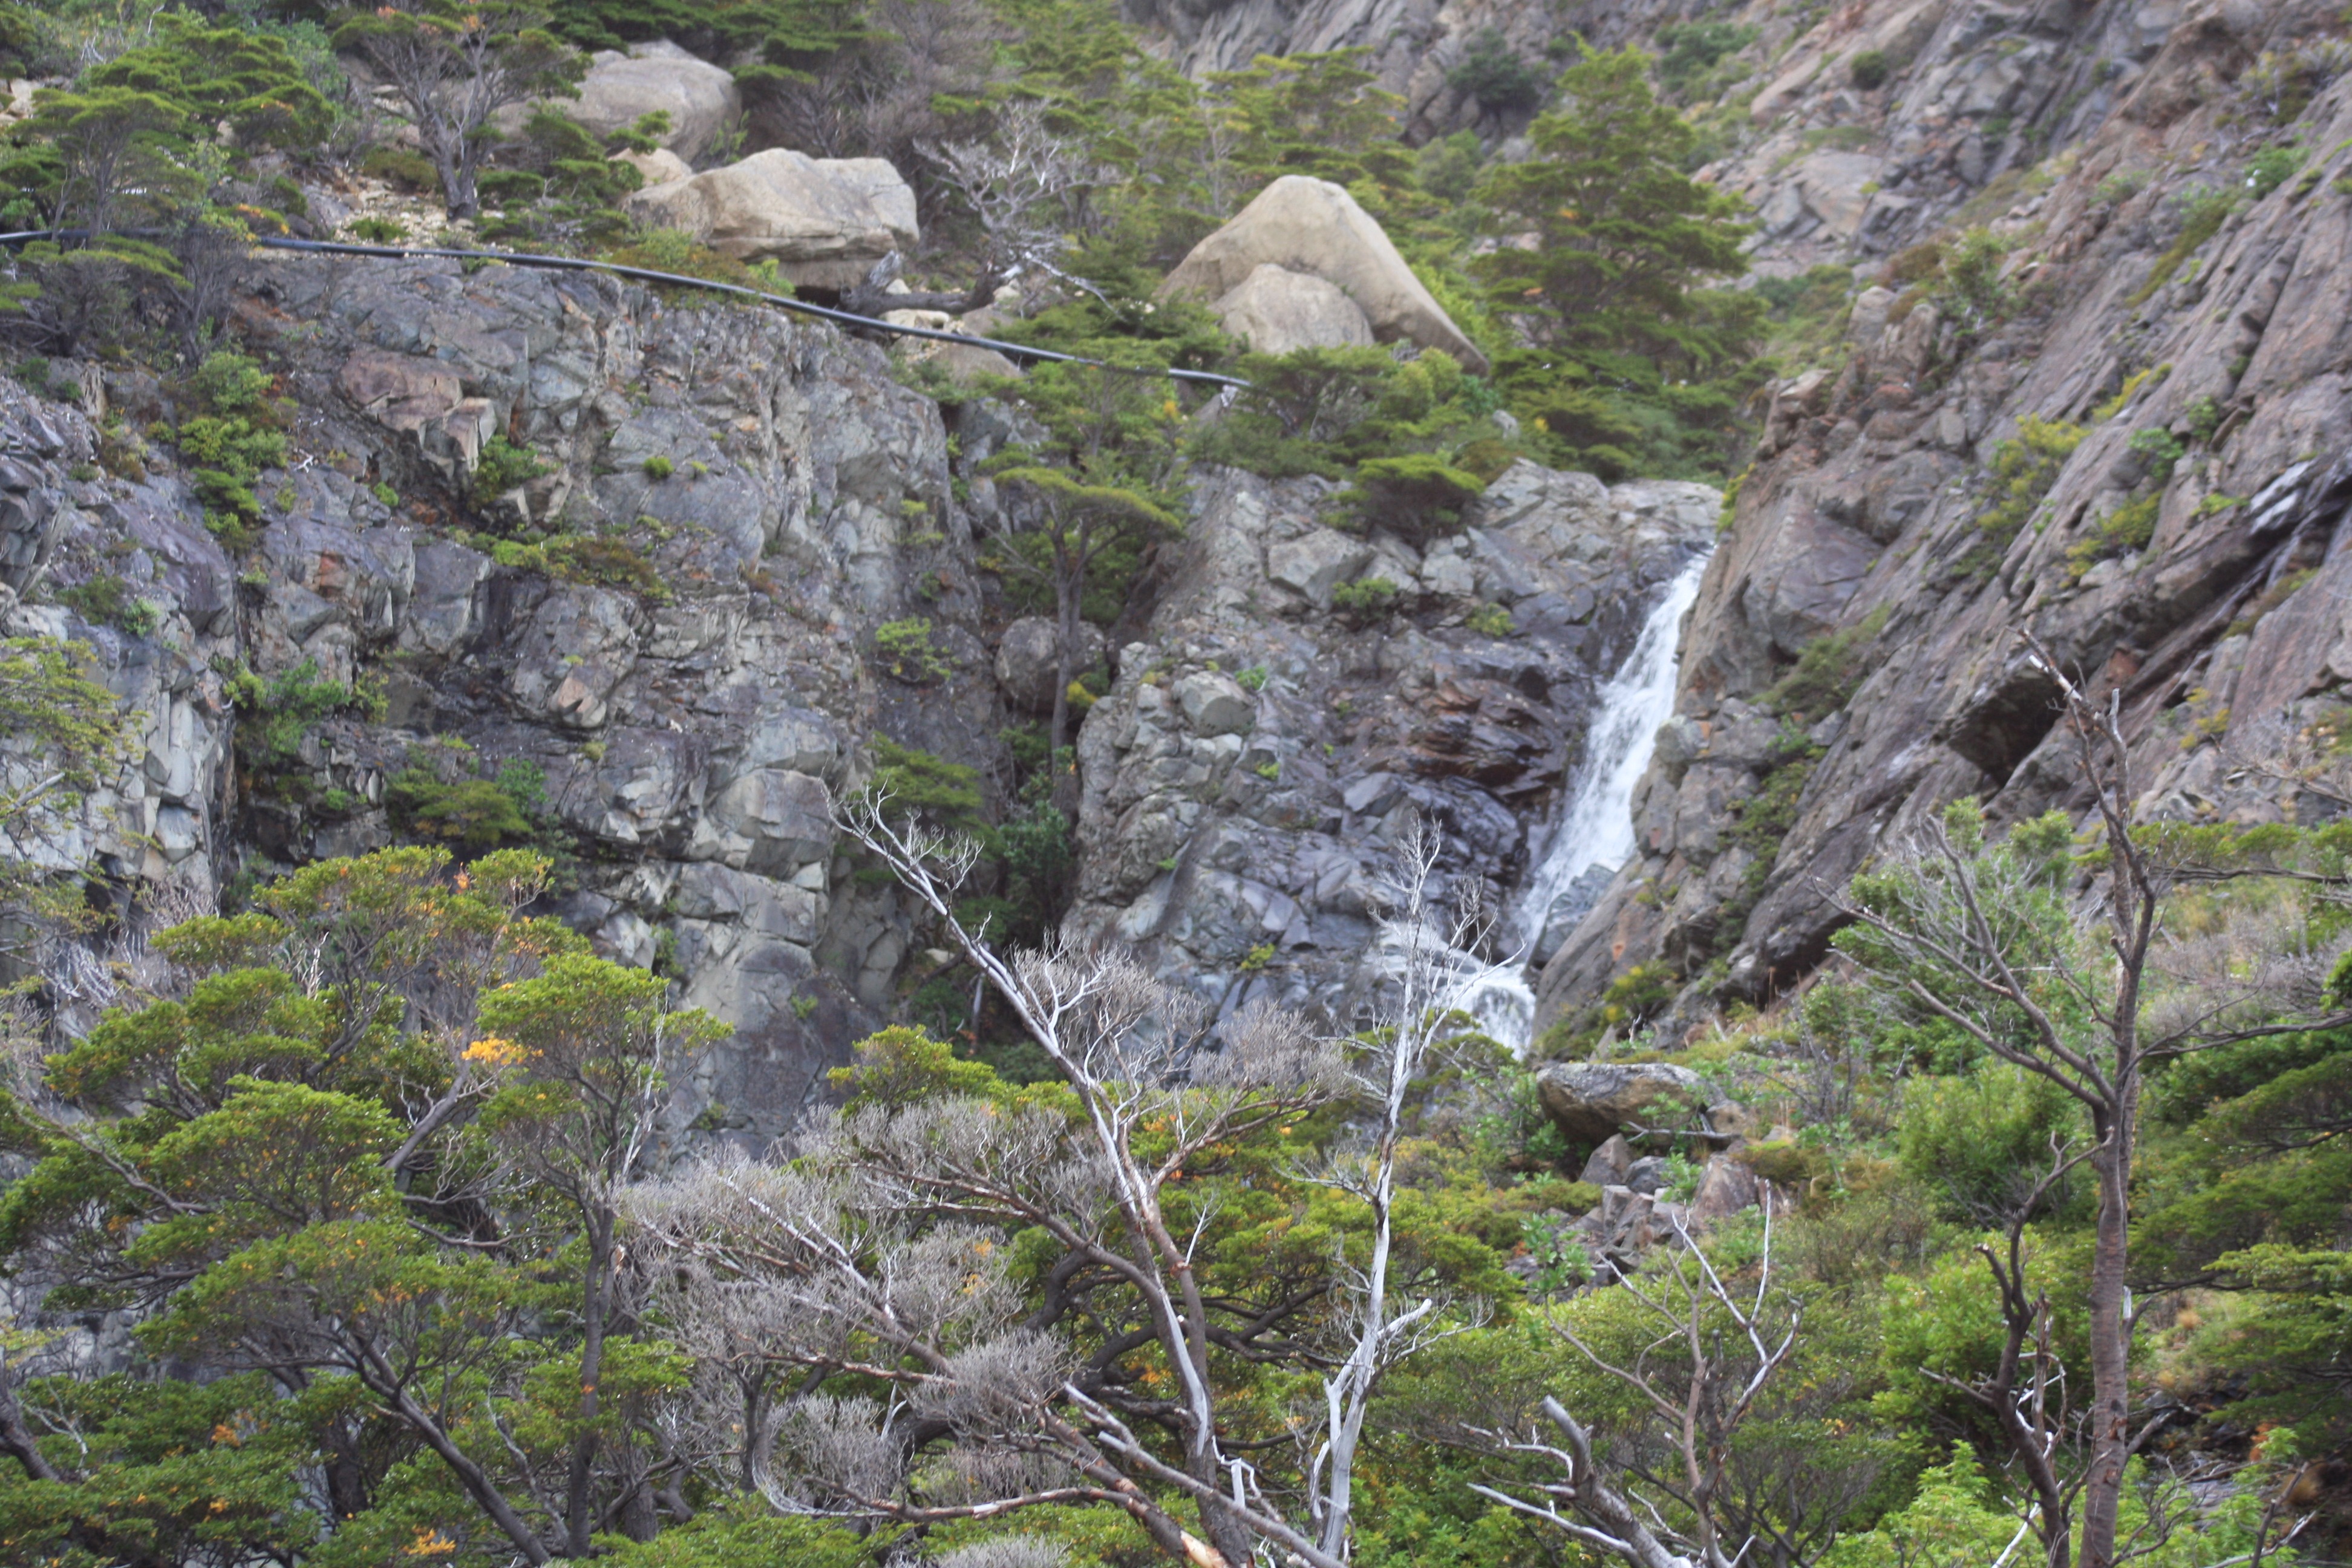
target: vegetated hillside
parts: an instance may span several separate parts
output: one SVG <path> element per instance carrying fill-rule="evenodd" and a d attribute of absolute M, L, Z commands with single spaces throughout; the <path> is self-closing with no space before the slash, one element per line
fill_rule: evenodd
<path fill-rule="evenodd" d="M 266 1 L 221 13 L 0 5 L 10 226 L 59 228 L 0 275 L 0 956 L 6 963 L 0 1559 L 58 1563 L 1069 1564 L 2090 1564 L 2333 1562 L 2346 1542 L 2346 772 L 2339 759 L 2336 278 L 2352 174 L 2344 20 L 2321 7 L 1906 5 L 1131 11 L 1075 0 L 398 3 L 347 12 Z M 1670 721 L 1633 803 L 1640 850 L 1528 986 L 1517 942 L 1581 906 L 1521 909 L 1643 623 L 1710 549 Z M 731 297 L 484 260 L 256 251 L 276 235 L 564 252 L 812 300 L 1000 343 L 887 343 Z M 1014 362 L 1024 342 L 1108 365 Z"/>

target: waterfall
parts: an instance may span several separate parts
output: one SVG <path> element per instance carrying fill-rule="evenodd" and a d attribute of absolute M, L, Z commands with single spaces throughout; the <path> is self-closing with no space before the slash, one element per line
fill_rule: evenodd
<path fill-rule="evenodd" d="M 1584 761 L 1575 775 L 1573 791 L 1545 854 L 1530 878 L 1512 931 L 1515 945 L 1529 946 L 1532 963 L 1539 964 L 1550 956 L 1539 941 L 1557 921 L 1554 907 L 1580 882 L 1597 871 L 1613 876 L 1636 849 L 1631 810 L 1633 792 L 1651 761 L 1656 731 L 1672 715 L 1676 679 L 1678 635 L 1682 620 L 1696 600 L 1708 560 L 1704 554 L 1694 558 L 1671 584 L 1648 616 L 1625 662 L 1596 696 L 1596 710 L 1587 731 Z M 1588 907 L 1600 889 L 1594 886 L 1582 902 Z"/>
<path fill-rule="evenodd" d="M 1583 762 L 1574 774 L 1565 810 L 1528 881 L 1507 931 L 1507 943 L 1538 969 L 1564 935 L 1563 925 L 1582 914 L 1636 847 L 1631 809 L 1633 791 L 1649 764 L 1657 730 L 1672 714 L 1676 680 L 1678 633 L 1683 617 L 1696 601 L 1708 558 L 1703 553 L 1687 563 L 1654 606 L 1622 666 L 1596 695 L 1595 710 L 1587 731 Z M 1493 1037 L 1523 1054 L 1531 1033 L 1536 996 L 1524 976 L 1515 971 L 1486 986 L 1471 1009 Z"/>

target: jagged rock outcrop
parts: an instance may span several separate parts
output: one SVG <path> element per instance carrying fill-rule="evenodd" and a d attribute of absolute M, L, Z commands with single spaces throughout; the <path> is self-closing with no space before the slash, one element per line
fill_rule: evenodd
<path fill-rule="evenodd" d="M 1972 26 L 2015 27 L 2017 68 L 2043 97 L 2023 100 L 2062 151 L 1986 218 L 2009 247 L 2009 303 L 1975 326 L 1917 293 L 1858 301 L 1851 362 L 1781 387 L 1686 637 L 1677 716 L 1634 800 L 1642 852 L 1549 963 L 1542 985 L 1547 1017 L 1578 1006 L 1637 963 L 1663 963 L 1691 983 L 1676 1021 L 1696 1019 L 1716 997 L 1769 997 L 1809 972 L 1842 919 L 1834 897 L 1855 869 L 1958 795 L 1984 796 L 1997 821 L 2086 803 L 2052 701 L 2055 686 L 2021 646 L 2030 631 L 2097 700 L 2120 700 L 2143 812 L 2179 820 L 2292 820 L 2299 804 L 2267 773 L 2345 700 L 2342 520 L 2352 491 L 2345 242 L 2352 228 L 2352 82 L 2335 80 L 2290 127 L 2232 85 L 2264 48 L 2291 53 L 2335 22 L 2319 5 L 2206 5 L 2016 21 L 1987 9 L 1944 12 L 1925 57 Z M 1808 645 L 1842 634 L 1851 700 L 1800 718 L 1792 745 L 1764 697 Z M 1767 784 L 1792 795 L 1788 830 L 1765 840 L 1733 830 Z M 2262 149 L 2293 143 L 2310 155 L 2225 213 Z M 2050 99 L 2103 55 L 2123 62 L 2087 97 Z M 1914 83 L 1960 79 L 1948 58 Z M 1965 147 L 1934 167 L 1965 174 Z"/>
<path fill-rule="evenodd" d="M 1080 870 L 1071 931 L 1138 944 L 1153 964 L 1235 1005 L 1261 994 L 1339 1013 L 1380 974 L 1370 903 L 1409 816 L 1428 819 L 1444 839 L 1444 878 L 1476 883 L 1490 909 L 1503 910 L 1527 868 L 1528 832 L 1542 822 L 1573 763 L 1594 688 L 1622 661 L 1651 601 L 1711 533 L 1719 497 L 1706 486 L 1667 482 L 1616 486 L 1524 463 L 1499 478 L 1453 533 L 1418 551 L 1384 530 L 1343 534 L 1321 520 L 1332 492 L 1321 480 L 1271 482 L 1227 469 L 1203 476 L 1188 539 L 1165 566 L 1161 598 L 1148 626 L 1118 654 L 1118 681 L 1081 731 Z M 1332 611 L 1339 587 L 1381 579 L 1394 595 Z"/>
<path fill-rule="evenodd" d="M 758 1142 L 782 1131 L 888 1005 L 911 932 L 890 891 L 853 883 L 829 818 L 833 803 L 862 779 L 870 733 L 992 770 L 1004 716 L 977 632 L 968 535 L 948 493 L 946 436 L 936 404 L 897 384 L 882 351 L 764 310 L 676 309 L 597 277 L 278 257 L 254 264 L 236 316 L 243 341 L 286 371 L 296 463 L 257 481 L 267 512 L 257 548 L 233 566 L 179 476 L 72 478 L 95 454 L 88 422 L 0 382 L 4 554 L 18 586 L 41 564 L 47 598 L 105 574 L 148 604 L 138 636 L 51 602 L 17 605 L 7 629 L 83 639 L 143 735 L 120 782 L 89 802 L 89 849 L 102 869 L 151 883 L 150 900 L 193 913 L 237 872 L 378 847 L 414 828 L 393 819 L 394 779 L 460 742 L 476 777 L 526 764 L 541 785 L 551 839 L 564 847 L 560 913 L 616 961 L 661 966 L 737 1031 L 682 1089 L 676 1114 Z M 606 581 L 521 553 L 506 565 L 456 507 L 481 449 L 448 434 L 461 408 L 469 432 L 494 432 L 541 457 L 549 470 L 477 507 L 513 532 L 554 516 L 608 543 Z M 233 746 L 270 715 L 233 712 L 226 675 L 243 666 L 267 683 L 343 682 L 366 694 L 298 732 L 298 756 L 275 762 Z M 936 658 L 917 685 L 880 675 L 866 655 L 876 624 L 919 614 L 932 622 Z M 160 414 L 154 383 L 123 375 L 115 400 L 142 424 Z"/>

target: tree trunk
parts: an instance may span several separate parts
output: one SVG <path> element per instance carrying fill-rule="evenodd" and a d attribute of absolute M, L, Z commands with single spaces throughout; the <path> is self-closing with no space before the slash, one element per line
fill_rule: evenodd
<path fill-rule="evenodd" d="M 1064 805 L 1065 789 L 1057 755 L 1063 745 L 1069 708 L 1068 689 L 1076 674 L 1074 666 L 1084 588 L 1083 563 L 1064 546 L 1057 545 L 1055 552 L 1055 590 L 1057 619 L 1056 676 L 1049 735 L 1048 767 L 1055 779 L 1055 798 L 1056 805 Z"/>
<path fill-rule="evenodd" d="M 2127 1237 L 2132 1105 L 2099 1117 L 2103 1145 L 2092 1161 L 2098 1178 L 2099 1199 L 2089 1294 L 2092 1373 L 2091 1461 L 2083 1490 L 2081 1568 L 2114 1568 L 2120 1499 L 2129 1448 Z"/>
<path fill-rule="evenodd" d="M 598 1445 L 593 1426 L 600 1406 L 598 1390 L 604 1342 L 612 1243 L 612 1220 L 592 1218 L 589 1225 L 590 1257 L 583 1304 L 583 1334 L 580 1374 L 579 1417 L 583 1429 L 575 1441 L 567 1476 L 565 1526 L 569 1555 L 584 1558 L 591 1552 L 594 1516 L 591 1507 L 593 1463 Z"/>

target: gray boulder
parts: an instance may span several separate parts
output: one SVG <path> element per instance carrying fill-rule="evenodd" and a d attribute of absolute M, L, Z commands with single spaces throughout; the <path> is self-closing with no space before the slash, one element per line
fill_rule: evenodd
<path fill-rule="evenodd" d="M 665 39 L 635 44 L 626 52 L 597 51 L 581 85 L 577 101 L 561 106 L 572 117 L 600 136 L 628 127 L 646 113 L 662 110 L 669 115 L 670 130 L 656 140 L 689 164 L 717 145 L 741 111 L 740 97 L 731 74 Z"/>
<path fill-rule="evenodd" d="M 1197 733 L 1208 737 L 1246 733 L 1255 726 L 1255 715 L 1248 698 L 1235 681 L 1216 671 L 1201 671 L 1185 677 L 1176 683 L 1175 695 L 1190 727 Z"/>
<path fill-rule="evenodd" d="M 1380 226 L 1342 186 L 1304 175 L 1286 175 L 1275 181 L 1230 221 L 1201 241 L 1160 286 L 1162 298 L 1187 293 L 1219 301 L 1241 287 L 1265 264 L 1325 279 L 1345 292 L 1361 310 L 1378 342 L 1407 341 L 1447 353 L 1475 373 L 1485 374 L 1488 363 L 1420 281 Z"/>
<path fill-rule="evenodd" d="M 1049 713 L 1053 707 L 1059 666 L 1059 633 L 1054 619 L 1045 616 L 1024 616 L 1011 623 L 1001 638 L 995 658 L 996 679 L 1009 704 L 1034 714 Z M 1100 632 L 1081 623 L 1079 645 L 1073 658 L 1073 670 L 1083 672 L 1101 658 L 1103 641 Z"/>
<path fill-rule="evenodd" d="M 1538 1072 L 1538 1094 L 1544 1110 L 1566 1135 L 1580 1142 L 1599 1144 L 1622 1132 L 1632 1134 L 1643 1130 L 1702 1125 L 1701 1113 L 1719 1097 L 1691 1069 L 1663 1063 L 1609 1063 L 1570 1062 L 1548 1065 Z"/>
<path fill-rule="evenodd" d="M 1216 300 L 1211 307 L 1228 333 L 1247 342 L 1258 353 L 1281 354 L 1309 347 L 1370 346 L 1375 339 L 1364 311 L 1344 290 L 1321 277 L 1265 262 L 1251 271 L 1243 282 Z"/>
<path fill-rule="evenodd" d="M 793 150 L 764 150 L 737 163 L 638 191 L 624 203 L 627 213 L 645 224 L 681 230 L 722 253 L 745 260 L 773 258 L 792 282 L 841 289 L 861 282 L 875 262 L 892 251 L 914 250 L 920 240 L 914 194 L 894 166 L 884 159 L 814 159 Z"/>

